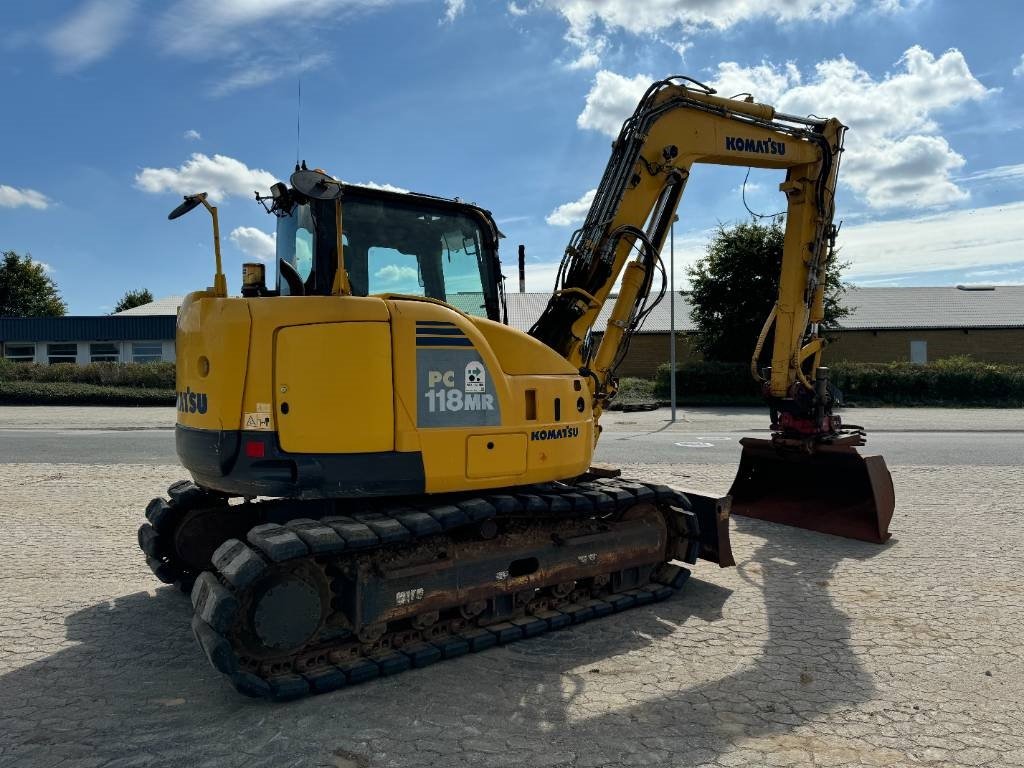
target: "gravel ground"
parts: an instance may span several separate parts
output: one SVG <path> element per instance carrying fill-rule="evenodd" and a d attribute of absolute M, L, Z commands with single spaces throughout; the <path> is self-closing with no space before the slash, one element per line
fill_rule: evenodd
<path fill-rule="evenodd" d="M 1024 594 L 1020 578 L 1022 473 L 1019 467 L 894 467 L 898 504 L 893 540 L 884 548 L 736 518 L 733 523 L 735 570 L 700 564 L 682 594 L 664 603 L 635 609 L 593 623 L 319 697 L 280 706 L 241 698 L 207 665 L 190 637 L 188 600 L 152 578 L 133 542 L 144 503 L 183 473 L 174 466 L 0 465 L 0 591 L 0 766 L 475 766 L 686 766 L 805 765 L 1024 766 Z M 687 475 L 669 468 L 633 465 L 627 474 L 719 492 L 729 486 L 730 467 L 705 466 Z"/>

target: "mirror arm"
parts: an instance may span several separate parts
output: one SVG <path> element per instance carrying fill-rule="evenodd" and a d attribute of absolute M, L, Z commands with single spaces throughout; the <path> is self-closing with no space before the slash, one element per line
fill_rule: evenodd
<path fill-rule="evenodd" d="M 220 243 L 219 224 L 217 208 L 208 203 L 204 193 L 201 202 L 211 214 L 213 225 L 213 233 L 215 256 L 215 271 L 213 288 L 215 296 L 222 298 L 227 297 L 228 293 L 227 288 L 226 278 L 222 270 L 222 261 Z"/>
<path fill-rule="evenodd" d="M 332 288 L 332 295 L 352 295 L 352 290 L 345 262 L 343 244 L 341 197 L 335 199 L 335 212 L 337 259 L 337 265 Z"/>

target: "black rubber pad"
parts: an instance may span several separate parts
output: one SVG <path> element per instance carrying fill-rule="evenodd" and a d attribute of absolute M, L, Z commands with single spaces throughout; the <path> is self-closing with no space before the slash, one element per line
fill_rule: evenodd
<path fill-rule="evenodd" d="M 440 505 L 426 508 L 425 511 L 439 523 L 444 530 L 448 530 L 470 522 L 468 516 L 459 507 L 452 505 Z"/>
<path fill-rule="evenodd" d="M 229 539 L 214 551 L 211 561 L 218 571 L 231 585 L 240 590 L 250 585 L 266 568 L 266 563 L 259 555 L 242 542 L 236 539 Z"/>
<path fill-rule="evenodd" d="M 297 536 L 295 532 L 275 523 L 265 523 L 252 528 L 247 535 L 248 542 L 261 551 L 274 562 L 281 562 L 307 554 L 309 550 L 305 543 Z"/>
<path fill-rule="evenodd" d="M 347 686 L 347 679 L 344 673 L 339 669 L 335 667 L 317 670 L 303 674 L 311 690 L 317 693 L 325 693 Z"/>
<path fill-rule="evenodd" d="M 322 518 L 323 523 L 330 526 L 345 540 L 347 549 L 353 550 L 373 547 L 377 545 L 379 541 L 378 537 L 366 524 L 356 521 L 340 521 L 332 517 Z"/>
<path fill-rule="evenodd" d="M 222 585 L 212 572 L 202 572 L 193 585 L 191 596 L 195 613 L 218 633 L 226 633 L 234 621 L 238 610 L 238 602 L 234 595 Z"/>
<path fill-rule="evenodd" d="M 402 653 L 408 656 L 415 667 L 419 668 L 427 666 L 441 660 L 442 656 L 441 650 L 432 644 L 426 643 L 420 643 L 401 648 Z"/>
<path fill-rule="evenodd" d="M 458 502 L 455 504 L 474 522 L 494 517 L 497 513 L 495 507 L 490 503 L 483 499 L 471 499 Z"/>

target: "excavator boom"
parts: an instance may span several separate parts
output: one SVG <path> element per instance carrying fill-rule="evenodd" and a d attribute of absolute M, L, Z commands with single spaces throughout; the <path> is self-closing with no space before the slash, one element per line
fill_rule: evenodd
<path fill-rule="evenodd" d="M 563 355 L 588 376 L 596 420 L 616 391 L 615 371 L 651 305 L 655 272 L 663 269 L 658 260 L 694 164 L 738 165 L 787 171 L 780 189 L 787 197 L 786 222 L 778 294 L 751 356 L 751 372 L 760 384 L 771 411 L 771 441 L 745 441 L 740 470 L 731 490 L 735 513 L 872 541 L 885 541 L 894 506 L 891 480 L 880 456 L 865 462 L 853 448 L 865 441 L 861 428 L 845 429 L 833 409 L 835 394 L 820 358 L 827 341 L 818 334 L 824 315 L 825 271 L 835 245 L 835 193 L 845 128 L 837 119 L 806 118 L 779 113 L 769 105 L 720 97 L 711 89 L 688 78 L 675 77 L 653 84 L 623 125 L 585 221 L 573 235 L 559 270 L 555 292 L 530 333 Z M 583 343 L 619 277 L 622 285 L 597 349 Z M 759 362 L 770 331 L 774 332 L 769 366 L 761 371 Z"/>

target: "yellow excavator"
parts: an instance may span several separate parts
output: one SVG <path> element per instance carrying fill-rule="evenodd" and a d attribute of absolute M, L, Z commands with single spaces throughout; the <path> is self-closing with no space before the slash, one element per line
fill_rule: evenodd
<path fill-rule="evenodd" d="M 177 453 L 193 479 L 176 483 L 148 505 L 138 541 L 156 577 L 192 592 L 194 634 L 207 657 L 244 694 L 281 700 L 322 692 L 564 627 L 665 598 L 682 586 L 697 558 L 732 566 L 729 532 L 730 499 L 734 512 L 882 543 L 894 506 L 891 481 L 880 457 L 861 458 L 864 430 L 844 427 L 832 412 L 834 393 L 820 359 L 825 264 L 834 245 L 834 193 L 845 128 L 839 122 L 784 115 L 753 100 L 726 99 L 692 79 L 676 77 L 653 83 L 622 128 L 586 219 L 567 247 L 549 303 L 528 334 L 507 326 L 496 226 L 487 210 L 455 200 L 348 185 L 304 165 L 258 200 L 277 219 L 277 260 L 270 282 L 261 264 L 244 265 L 241 297 L 229 297 L 220 261 L 217 213 L 203 194 L 187 196 L 169 219 L 204 205 L 213 216 L 217 264 L 213 287 L 187 295 L 177 320 Z M 772 412 L 772 439 L 747 441 L 731 496 L 720 498 L 622 478 L 592 464 L 602 412 L 616 393 L 616 367 L 664 287 L 660 254 L 694 162 L 785 169 L 788 209 L 779 296 L 752 358 Z M 621 285 L 599 343 L 590 343 L 596 318 L 617 282 Z M 760 370 L 756 362 L 772 329 L 771 367 Z"/>

